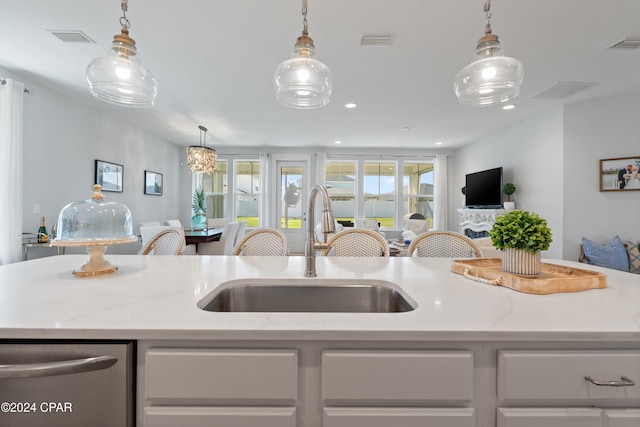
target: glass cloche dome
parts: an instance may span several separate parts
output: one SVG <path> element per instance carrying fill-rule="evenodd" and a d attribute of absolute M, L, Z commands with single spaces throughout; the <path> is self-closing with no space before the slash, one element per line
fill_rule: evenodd
<path fill-rule="evenodd" d="M 58 218 L 56 238 L 52 242 L 52 246 L 86 246 L 91 259 L 78 270 L 74 270 L 73 274 L 79 277 L 88 277 L 113 273 L 119 269 L 103 258 L 108 245 L 137 242 L 137 237 L 132 234 L 132 219 L 130 211 L 125 205 L 114 202 L 104 202 L 104 196 L 101 191 L 102 186 L 97 184 L 93 188 L 94 192 L 89 200 L 74 202 L 69 204 L 63 208 Z"/>
<path fill-rule="evenodd" d="M 101 185 L 95 184 L 94 192 L 89 200 L 73 202 L 63 208 L 58 219 L 56 240 L 63 241 L 88 242 L 98 242 L 125 239 L 133 237 L 132 228 L 132 219 L 130 211 L 125 205 L 114 202 L 104 202 L 104 196 L 101 192 Z"/>

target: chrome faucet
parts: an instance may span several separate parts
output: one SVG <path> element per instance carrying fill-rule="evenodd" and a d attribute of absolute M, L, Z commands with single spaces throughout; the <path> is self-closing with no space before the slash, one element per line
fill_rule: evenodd
<path fill-rule="evenodd" d="M 330 201 L 326 187 L 321 185 L 315 185 L 311 190 L 309 198 L 307 232 L 305 251 L 306 264 L 305 277 L 316 277 L 316 250 L 327 248 L 326 239 L 327 233 L 335 233 L 335 224 Z M 315 242 L 314 230 L 315 224 L 315 200 L 318 193 L 322 195 L 323 201 L 322 218 L 324 237 L 324 242 Z"/>

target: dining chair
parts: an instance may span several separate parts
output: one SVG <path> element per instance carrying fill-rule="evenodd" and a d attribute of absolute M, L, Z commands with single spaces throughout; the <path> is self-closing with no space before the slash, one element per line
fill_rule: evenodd
<path fill-rule="evenodd" d="M 233 251 L 232 255 L 251 256 L 285 256 L 289 254 L 286 236 L 278 230 L 267 228 L 261 228 L 252 231 L 242 238 Z"/>
<path fill-rule="evenodd" d="M 236 237 L 240 224 L 237 222 L 229 222 L 225 224 L 221 235 L 219 241 L 200 243 L 197 251 L 198 255 L 231 255 L 233 250 Z"/>
<path fill-rule="evenodd" d="M 447 257 L 470 258 L 483 258 L 484 256 L 482 251 L 478 245 L 465 235 L 459 233 L 447 231 L 433 231 L 418 235 L 411 243 L 409 247 L 407 256 L 412 256 L 425 257 Z"/>
<path fill-rule="evenodd" d="M 236 234 L 234 243 L 232 247 L 233 248 L 235 248 L 243 237 L 245 236 L 247 224 L 248 224 L 248 221 L 244 220 L 246 221 L 239 221 L 239 226 Z"/>
<path fill-rule="evenodd" d="M 386 240 L 380 233 L 366 229 L 350 229 L 335 234 L 327 243 L 328 246 L 324 254 L 327 256 L 376 257 L 389 257 L 390 253 L 389 246 Z"/>
<path fill-rule="evenodd" d="M 155 234 L 142 248 L 138 253 L 140 255 L 182 255 L 184 250 L 185 244 L 184 234 L 181 229 L 175 228 L 167 228 Z"/>
<path fill-rule="evenodd" d="M 183 255 L 196 255 L 196 253 L 197 245 L 193 244 L 186 244 L 185 248 L 183 252 Z M 171 220 L 166 220 L 164 221 L 164 225 L 174 227 L 179 227 L 183 229 L 184 230 L 180 220 L 176 219 L 169 219 Z"/>

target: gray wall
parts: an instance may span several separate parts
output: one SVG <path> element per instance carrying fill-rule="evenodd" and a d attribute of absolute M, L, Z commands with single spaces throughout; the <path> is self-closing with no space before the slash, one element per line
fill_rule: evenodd
<path fill-rule="evenodd" d="M 573 104 L 561 107 L 482 139 L 456 151 L 449 172 L 451 194 L 449 228 L 454 230 L 458 222 L 456 209 L 465 203 L 460 191 L 466 173 L 499 166 L 504 166 L 505 180 L 516 184 L 517 190 L 513 197 L 519 208 L 538 213 L 548 220 L 554 237 L 550 250 L 542 255 L 549 258 L 576 260 L 579 254 L 579 246 L 583 236 L 605 243 L 616 233 L 623 239 L 640 239 L 640 192 L 599 192 L 599 159 L 640 156 L 640 92 Z"/>
<path fill-rule="evenodd" d="M 70 202 L 88 199 L 92 193 L 92 186 L 94 182 L 94 160 L 99 159 L 124 165 L 124 189 L 123 193 L 105 192 L 107 200 L 125 204 L 133 215 L 134 233 L 138 233 L 137 224 L 142 221 L 179 218 L 183 221 L 188 220 L 190 212 L 189 205 L 191 186 L 190 175 L 185 166 L 180 166 L 185 157 L 184 150 L 171 142 L 157 137 L 129 123 L 94 109 L 83 103 L 0 67 L 0 76 L 13 78 L 24 83 L 33 93 L 24 97 L 24 162 L 23 231 L 38 231 L 40 216 L 45 216 L 48 229 L 55 223 L 62 208 Z M 144 195 L 143 188 L 144 169 L 163 173 L 164 195 L 160 196 Z M 138 244 L 115 245 L 108 248 L 108 253 L 135 253 L 139 248 Z M 36 257 L 47 253 L 39 248 L 30 251 L 29 258 Z M 33 214 L 34 204 L 40 205 L 41 214 Z M 70 248 L 68 252 L 84 252 L 83 248 Z M 184 201 L 179 201 L 179 195 L 184 193 L 185 187 L 187 196 Z"/>

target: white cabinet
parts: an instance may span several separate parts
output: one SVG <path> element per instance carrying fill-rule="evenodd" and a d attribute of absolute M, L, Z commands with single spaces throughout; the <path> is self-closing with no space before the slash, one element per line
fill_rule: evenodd
<path fill-rule="evenodd" d="M 321 396 L 325 406 L 323 412 L 323 427 L 415 427 L 427 425 L 437 427 L 474 427 L 474 409 L 468 406 L 473 398 L 473 380 L 474 376 L 473 355 L 472 351 L 417 351 L 327 350 L 322 352 L 321 377 Z M 408 408 L 409 405 L 420 406 Z"/>
<path fill-rule="evenodd" d="M 208 427 L 213 426 L 236 427 L 295 427 L 295 408 L 243 407 L 191 407 L 148 407 L 144 409 L 145 426 L 156 427 Z"/>
<path fill-rule="evenodd" d="M 142 415 L 144 427 L 195 427 L 215 425 L 228 427 L 295 427 L 298 378 L 298 352 L 293 349 L 220 349 L 194 348 L 149 348 L 144 351 L 144 406 Z"/>
<path fill-rule="evenodd" d="M 640 403 L 640 350 L 553 350 L 547 351 L 510 350 L 498 352 L 497 369 L 497 398 L 498 402 L 497 427 L 527 427 L 531 426 L 560 427 L 615 427 L 640 426 Z M 629 405 L 628 409 L 620 408 Z"/>
<path fill-rule="evenodd" d="M 474 408 L 403 408 L 325 408 L 323 412 L 323 427 L 422 427 L 426 426 L 433 427 L 474 427 Z"/>

